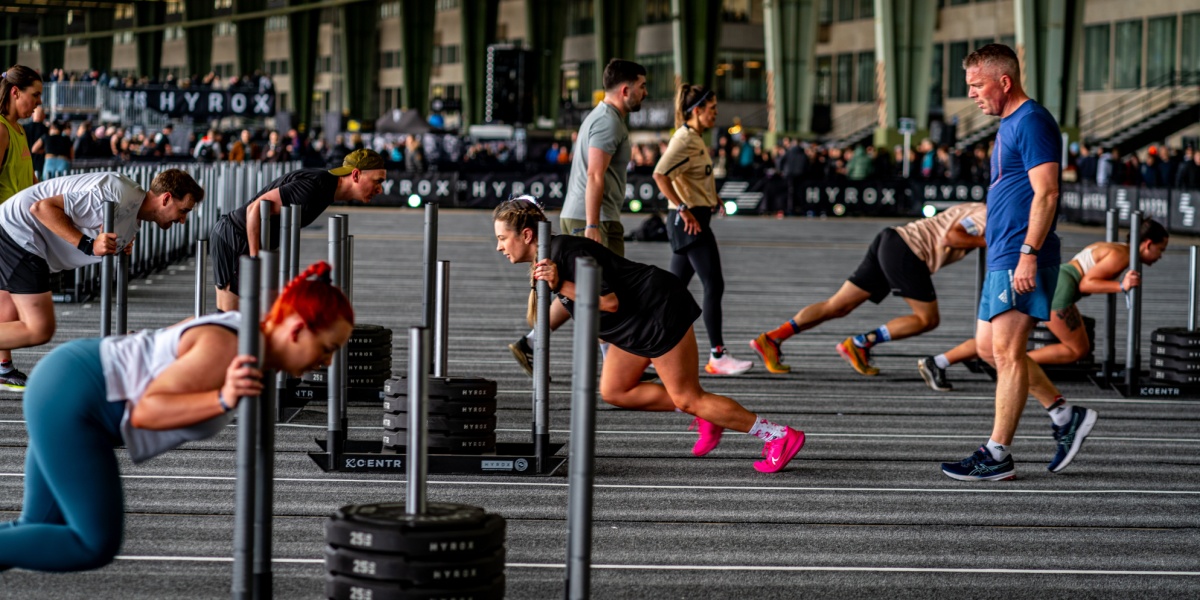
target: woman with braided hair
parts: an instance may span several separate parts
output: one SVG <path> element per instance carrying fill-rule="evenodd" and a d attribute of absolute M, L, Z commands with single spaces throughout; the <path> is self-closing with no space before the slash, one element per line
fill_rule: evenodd
<path fill-rule="evenodd" d="M 710 225 L 713 214 L 721 208 L 716 191 L 711 156 L 703 137 L 704 133 L 716 125 L 717 101 L 715 94 L 704 87 L 681 83 L 676 95 L 675 133 L 654 170 L 653 179 L 669 203 L 668 226 L 672 252 L 669 270 L 687 286 L 694 274 L 698 274 L 703 285 L 703 318 L 711 350 L 705 369 L 707 373 L 717 375 L 738 375 L 750 369 L 752 362 L 735 358 L 726 349 L 723 342 L 721 301 L 725 287 L 717 242 Z"/>
<path fill-rule="evenodd" d="M 260 395 L 262 374 L 251 355 L 237 355 L 240 313 L 229 312 L 192 319 L 166 328 L 122 336 L 75 340 L 59 346 L 34 367 L 23 401 L 29 439 L 26 459 L 24 504 L 19 520 L 0 524 L 0 570 L 14 567 L 43 571 L 75 571 L 99 568 L 111 562 L 120 548 L 123 531 L 123 493 L 114 445 L 125 445 L 133 462 L 138 464 L 190 441 L 205 439 L 217 434 L 231 421 L 240 397 Z M 326 366 L 334 352 L 348 341 L 353 329 L 354 312 L 346 296 L 329 282 L 330 265 L 320 261 L 288 284 L 262 322 L 264 367 L 296 375 Z"/>
<path fill-rule="evenodd" d="M 589 238 L 565 235 L 551 237 L 549 257 L 537 262 L 537 223 L 547 219 L 537 205 L 523 198 L 502 202 L 493 213 L 497 249 L 513 263 L 534 263 L 532 279 L 546 281 L 568 311 L 574 311 L 576 257 L 591 257 L 601 267 L 599 337 L 610 345 L 600 376 L 600 393 L 605 402 L 625 409 L 651 411 L 680 411 L 694 416 L 699 438 L 691 452 L 701 457 L 715 449 L 725 428 L 748 433 L 764 440 L 763 459 L 753 465 L 759 472 L 776 472 L 783 469 L 804 444 L 804 433 L 756 416 L 731 399 L 704 391 L 700 385 L 697 344 L 692 323 L 702 312 L 680 279 L 654 266 L 631 262 Z M 661 384 L 638 381 L 649 364 L 654 364 Z"/>

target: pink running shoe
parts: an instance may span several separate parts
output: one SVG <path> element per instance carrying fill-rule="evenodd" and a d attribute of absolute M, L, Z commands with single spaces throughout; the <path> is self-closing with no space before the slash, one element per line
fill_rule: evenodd
<path fill-rule="evenodd" d="M 805 434 L 786 426 L 784 436 L 773 441 L 765 443 L 762 453 L 764 460 L 755 462 L 754 466 L 757 471 L 767 473 L 774 473 L 783 469 L 804 445 L 805 441 Z"/>
<path fill-rule="evenodd" d="M 698 457 L 704 456 L 716 448 L 720 442 L 724 429 L 696 416 L 689 430 L 698 430 L 699 437 L 692 450 L 693 454 Z"/>

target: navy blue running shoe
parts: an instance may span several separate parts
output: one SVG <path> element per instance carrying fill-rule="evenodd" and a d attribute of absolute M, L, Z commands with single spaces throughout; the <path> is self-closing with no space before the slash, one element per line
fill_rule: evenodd
<path fill-rule="evenodd" d="M 1011 454 L 1000 461 L 993 460 L 986 447 L 981 447 L 970 456 L 958 463 L 942 463 L 942 472 L 953 479 L 964 481 L 994 481 L 1015 479 L 1015 467 Z"/>
<path fill-rule="evenodd" d="M 1057 444 L 1057 450 L 1053 459 L 1047 468 L 1052 472 L 1059 472 L 1069 465 L 1093 428 L 1098 416 L 1097 411 L 1073 405 L 1071 419 L 1066 425 L 1060 427 L 1052 424 L 1052 431 Z"/>

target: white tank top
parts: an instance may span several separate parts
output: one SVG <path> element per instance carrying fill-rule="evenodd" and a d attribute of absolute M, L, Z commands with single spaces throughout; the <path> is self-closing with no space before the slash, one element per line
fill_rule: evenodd
<path fill-rule="evenodd" d="M 130 421 L 131 412 L 152 380 L 176 360 L 179 342 L 183 333 L 194 327 L 205 325 L 219 325 L 237 332 L 242 317 L 237 311 L 205 316 L 171 327 L 155 330 L 146 330 L 133 334 L 103 338 L 100 347 L 100 355 L 106 382 L 107 400 L 111 402 L 127 402 L 121 425 L 122 435 L 133 463 L 139 463 L 175 448 L 188 441 L 205 439 L 219 433 L 233 418 L 233 413 L 222 414 L 208 420 L 183 428 L 168 430 L 147 430 L 134 427 Z"/>
<path fill-rule="evenodd" d="M 1081 275 L 1086 275 L 1089 270 L 1096 265 L 1092 250 L 1089 248 L 1085 248 L 1075 255 L 1072 260 L 1077 261 L 1080 267 Z"/>

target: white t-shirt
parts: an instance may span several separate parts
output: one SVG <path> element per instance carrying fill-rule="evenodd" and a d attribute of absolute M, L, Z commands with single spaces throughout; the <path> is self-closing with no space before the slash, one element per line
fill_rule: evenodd
<path fill-rule="evenodd" d="M 137 214 L 146 194 L 135 182 L 117 173 L 101 172 L 54 178 L 24 189 L 0 205 L 0 225 L 12 240 L 29 252 L 46 260 L 51 272 L 62 271 L 100 262 L 101 257 L 86 255 L 75 246 L 51 231 L 31 214 L 30 209 L 36 201 L 59 195 L 64 197 L 64 211 L 74 226 L 89 237 L 95 238 L 103 227 L 103 202 L 116 202 L 115 227 L 118 248 L 123 248 L 132 241 L 138 230 L 139 224 Z"/>
<path fill-rule="evenodd" d="M 205 439 L 217 434 L 234 418 L 233 412 L 225 413 L 187 427 L 167 430 L 147 430 L 134 427 L 131 421 L 131 412 L 151 382 L 177 359 L 179 342 L 184 333 L 194 327 L 205 325 L 218 325 L 237 332 L 242 316 L 236 311 L 205 316 L 163 329 L 142 331 L 135 334 L 105 337 L 101 342 L 100 355 L 106 383 L 107 400 L 111 402 L 126 402 L 126 409 L 120 428 L 132 462 L 140 463 L 190 441 Z"/>

